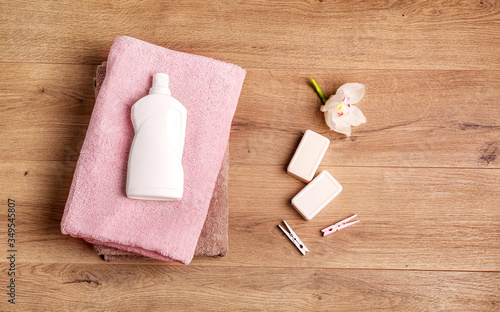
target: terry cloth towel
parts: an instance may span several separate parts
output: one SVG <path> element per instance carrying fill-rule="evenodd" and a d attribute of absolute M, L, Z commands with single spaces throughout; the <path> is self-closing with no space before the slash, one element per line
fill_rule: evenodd
<path fill-rule="evenodd" d="M 199 238 L 195 251 L 194 256 L 204 256 L 221 257 L 226 255 L 228 250 L 228 194 L 227 187 L 229 163 L 229 156 L 227 147 L 224 157 L 222 166 L 218 176 L 206 219 Z M 93 246 L 99 255 L 103 256 L 104 260 L 111 261 L 118 261 L 139 259 L 143 259 L 146 257 L 124 250 L 95 244 Z"/>
<path fill-rule="evenodd" d="M 224 156 L 223 163 L 218 175 L 215 187 L 208 210 L 208 213 L 195 250 L 194 256 L 225 256 L 228 249 L 228 187 L 229 149 L 227 145 Z M 145 257 L 131 252 L 101 245 L 92 245 L 98 254 L 103 256 L 106 261 L 118 261 L 140 259 L 145 259 Z M 97 98 L 101 86 L 106 74 L 106 61 L 97 67 L 96 76 L 94 80 L 95 94 Z"/>
<path fill-rule="evenodd" d="M 230 127 L 246 72 L 240 67 L 205 57 L 170 50 L 130 37 L 122 36 L 116 38 L 110 50 L 107 62 L 106 76 L 99 92 L 76 168 L 61 224 L 62 233 L 82 238 L 91 243 L 122 249 L 153 258 L 180 262 L 186 264 L 191 262 L 206 216 L 229 137 Z M 182 200 L 173 202 L 127 199 L 125 192 L 128 156 L 134 133 L 130 119 L 130 109 L 135 102 L 147 94 L 152 82 L 152 74 L 161 72 L 169 74 L 171 94 L 185 106 L 188 112 L 183 165 L 185 175 L 184 196 Z"/>

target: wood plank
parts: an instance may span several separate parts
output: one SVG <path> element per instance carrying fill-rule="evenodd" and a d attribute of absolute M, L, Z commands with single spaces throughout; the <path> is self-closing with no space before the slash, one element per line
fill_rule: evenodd
<path fill-rule="evenodd" d="M 233 122 L 230 145 L 231 163 L 287 165 L 304 131 L 309 128 L 329 137 L 333 143 L 322 163 L 334 166 L 456 167 L 499 168 L 500 138 L 500 71 L 342 70 L 321 70 L 249 69 Z M 96 66 L 35 64 L 0 64 L 0 71 L 6 73 L 0 77 L 0 83 L 5 86 L 0 98 L 0 146 L 2 150 L 0 160 L 53 160 L 76 161 L 83 141 L 94 103 L 92 80 Z M 313 76 L 320 82 L 326 94 L 332 94 L 339 85 L 351 81 L 360 81 L 367 85 L 366 96 L 359 105 L 368 119 L 367 123 L 354 128 L 350 139 L 329 130 L 319 109 L 320 102 L 307 79 Z"/>
<path fill-rule="evenodd" d="M 252 266 L 289 267 L 452 270 L 500 271 L 500 214 L 497 196 L 500 185 L 500 170 L 423 168 L 334 167 L 321 165 L 320 170 L 329 170 L 344 187 L 343 192 L 323 211 L 311 221 L 304 221 L 290 205 L 291 199 L 305 184 L 287 175 L 281 166 L 232 164 L 230 168 L 229 190 L 230 194 L 229 254 L 221 259 L 201 258 L 194 260 L 193 265 L 226 266 Z M 2 162 L 0 166 L 0 173 L 8 182 L 1 192 L 3 198 L 11 197 L 17 200 L 18 237 L 22 260 L 49 263 L 81 262 L 98 264 L 102 263 L 89 244 L 60 234 L 60 221 L 71 182 L 74 162 Z M 303 258 L 276 226 L 284 219 L 288 222 L 312 252 Z M 319 230 L 355 213 L 359 214 L 360 224 L 328 237 L 322 237 Z M 7 220 L 0 217 L 0 228 L 5 228 Z M 133 263 L 141 264 L 142 260 Z"/>
<path fill-rule="evenodd" d="M 0 96 L 0 139 L 2 151 L 1 159 L 20 160 L 40 159 L 47 160 L 54 158 L 65 161 L 73 161 L 77 160 L 90 118 L 94 104 L 93 76 L 95 77 L 96 66 L 68 66 L 37 64 L 25 64 L 11 63 L 0 65 L 2 92 Z"/>
<path fill-rule="evenodd" d="M 218 267 L 168 266 L 146 265 L 139 266 L 119 265 L 89 265 L 25 263 L 18 265 L 17 292 L 16 305 L 10 305 L 4 300 L 0 300 L 0 309 L 12 311 L 52 311 L 56 310 L 73 311 L 140 311 L 144 310 L 193 311 L 291 311 L 461 311 L 498 311 L 500 296 L 498 289 L 500 273 L 486 272 L 457 272 L 373 270 L 349 270 L 280 268 Z"/>
<path fill-rule="evenodd" d="M 231 162 L 259 164 L 278 164 L 284 167 L 288 164 L 305 130 L 311 129 L 331 139 L 332 143 L 322 163 L 337 166 L 394 166 L 417 167 L 466 167 L 499 168 L 498 158 L 500 131 L 500 71 L 430 71 L 350 70 L 311 70 L 278 70 L 255 70 L 249 71 L 233 123 L 231 138 Z M 349 82 L 361 82 L 367 86 L 366 95 L 359 105 L 367 119 L 367 123 L 354 128 L 350 138 L 329 130 L 319 109 L 321 102 L 308 81 L 310 77 L 315 77 L 322 86 L 327 96 L 333 94 L 340 85 Z"/>
<path fill-rule="evenodd" d="M 185 2 L 129 1 L 99 1 L 87 0 L 75 2 L 66 0 L 54 2 L 46 1 L 39 2 L 16 1 L 15 5 L 2 4 L 3 17 L 0 21 L 0 62 L 25 62 L 97 64 L 104 60 L 115 36 L 125 34 L 176 50 L 204 55 L 235 63 L 244 67 L 328 68 L 366 69 L 500 69 L 500 57 L 496 49 L 500 43 L 498 32 L 500 4 L 493 1 L 387 1 L 383 0 L 364 2 L 287 0 L 283 1 L 220 1 L 208 3 L 202 0 Z"/>

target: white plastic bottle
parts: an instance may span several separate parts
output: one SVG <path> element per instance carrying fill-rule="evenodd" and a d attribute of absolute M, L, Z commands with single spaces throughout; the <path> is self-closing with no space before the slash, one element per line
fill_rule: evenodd
<path fill-rule="evenodd" d="M 161 73 L 153 74 L 153 84 L 148 95 L 136 102 L 131 108 L 131 117 L 135 133 L 129 156 L 126 193 L 129 198 L 148 200 L 178 200 L 182 198 L 184 186 L 184 173 L 182 165 L 182 158 L 185 138 L 187 111 L 181 103 L 172 97 L 169 87 L 169 75 Z"/>

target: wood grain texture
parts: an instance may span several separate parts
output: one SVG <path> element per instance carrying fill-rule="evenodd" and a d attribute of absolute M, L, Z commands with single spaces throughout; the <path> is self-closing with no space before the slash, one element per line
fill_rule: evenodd
<path fill-rule="evenodd" d="M 304 221 L 290 205 L 290 200 L 305 184 L 287 175 L 283 166 L 233 164 L 230 168 L 229 187 L 230 200 L 229 255 L 217 260 L 206 258 L 196 259 L 193 264 L 213 266 L 259 266 L 263 263 L 270 267 L 405 269 L 489 271 L 500 271 L 500 211 L 498 205 L 497 189 L 500 185 L 500 170 L 468 169 L 420 168 L 335 167 L 321 165 L 320 170 L 329 170 L 344 187 L 344 191 L 312 221 Z M 29 255 L 26 259 L 43 263 L 101 263 L 100 259 L 83 240 L 72 239 L 61 234 L 59 226 L 75 163 L 45 162 L 19 162 L 0 165 L 0 173 L 12 184 L 3 190 L 5 197 L 17 194 L 19 242 Z M 303 258 L 277 227 L 283 219 L 287 220 L 311 251 Z M 324 238 L 319 230 L 357 212 L 361 223 L 346 230 Z M 47 241 L 57 248 L 47 252 Z M 0 227 L 5 228 L 6 220 L 0 220 Z M 21 251 L 20 259 L 25 260 L 25 253 Z M 8 262 L 5 257 L 0 262 Z"/>
<path fill-rule="evenodd" d="M 230 150 L 232 163 L 287 165 L 305 129 L 313 129 L 334 141 L 323 163 L 338 166 L 449 167 L 486 168 L 499 168 L 500 139 L 500 111 L 498 101 L 500 94 L 500 71 L 454 71 L 390 70 L 386 71 L 362 70 L 339 70 L 249 69 L 232 127 Z M 3 151 L 0 159 L 77 161 L 93 106 L 92 78 L 95 74 L 95 66 L 69 65 L 0 63 L 0 71 L 7 73 L 0 77 L 5 92 L 0 97 L 4 113 L 0 117 L 0 145 Z M 365 98 L 359 105 L 370 122 L 354 129 L 351 138 L 330 131 L 324 122 L 323 115 L 319 110 L 320 101 L 307 80 L 314 76 L 323 86 L 327 95 L 334 93 L 336 88 L 346 82 L 362 79 L 369 89 Z M 33 107 L 34 100 L 41 104 Z M 27 83 L 17 84 L 18 79 Z"/>
<path fill-rule="evenodd" d="M 287 165 L 304 131 L 311 129 L 332 139 L 332 144 L 322 164 L 341 166 L 465 167 L 498 168 L 497 156 L 500 149 L 500 112 L 498 99 L 500 87 L 500 71 L 413 71 L 386 70 L 382 71 L 364 70 L 266 70 L 253 70 L 246 81 L 240 103 L 236 112 L 231 135 L 231 154 L 236 162 L 245 163 Z M 359 105 L 369 122 L 354 128 L 350 139 L 329 130 L 319 109 L 321 102 L 308 81 L 313 76 L 324 88 L 325 94 L 330 95 L 343 83 L 362 80 L 367 87 L 367 93 Z"/>
<path fill-rule="evenodd" d="M 398 69 L 490 69 L 500 65 L 500 56 L 495 48 L 500 42 L 498 33 L 500 5 L 495 1 L 398 1 L 394 0 L 358 1 L 311 0 L 251 1 L 175 1 L 163 2 L 153 1 L 65 1 L 35 2 L 22 1 L 6 2 L 2 5 L 2 17 L 0 24 L 0 61 L 23 62 L 82 63 L 98 65 L 105 58 L 113 37 L 125 34 L 173 49 L 210 56 L 246 67 L 286 67 Z"/>
<path fill-rule="evenodd" d="M 500 53 L 500 2 L 492 0 L 462 1 L 387 0 L 169 1 L 68 1 L 0 1 L 0 199 L 3 203 L 0 209 L 0 286 L 0 311 L 500 311 Z M 197 258 L 188 266 L 152 260 L 140 260 L 111 264 L 103 261 L 86 242 L 60 234 L 60 222 L 76 164 L 94 104 L 93 79 L 97 65 L 105 61 L 115 35 L 130 35 L 171 49 L 213 57 L 245 67 L 247 74 L 231 130 L 229 186 L 229 254 L 222 258 Z M 312 221 L 304 221 L 290 205 L 290 200 L 305 184 L 287 175 L 285 170 L 305 129 L 315 130 L 333 141 L 319 169 L 329 171 L 345 187 L 342 193 Z M 320 100 L 307 80 L 314 76 L 328 97 L 345 82 L 360 82 L 368 86 L 365 98 L 358 104 L 369 122 L 353 129 L 351 138 L 329 131 L 319 110 Z M 16 305 L 7 304 L 7 197 L 16 199 L 16 293 Z M 311 251 L 303 257 L 276 226 L 285 218 Z M 357 212 L 361 223 L 324 238 L 319 230 Z"/>
<path fill-rule="evenodd" d="M 51 306 L 66 312 L 76 307 L 84 311 L 184 311 L 188 310 L 205 311 L 315 311 L 365 311 L 367 302 L 371 302 L 370 311 L 453 311 L 465 309 L 469 311 L 495 311 L 500 303 L 498 297 L 499 273 L 485 272 L 451 272 L 364 270 L 345 270 L 281 268 L 216 268 L 199 266 L 117 265 L 101 265 L 45 264 L 23 264 L 20 268 L 24 274 L 19 278 L 19 284 L 32 289 L 30 302 L 23 300 L 10 311 L 53 311 Z"/>

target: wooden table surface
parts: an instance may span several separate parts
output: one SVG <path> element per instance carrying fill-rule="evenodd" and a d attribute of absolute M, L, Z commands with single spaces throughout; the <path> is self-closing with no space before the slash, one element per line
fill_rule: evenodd
<path fill-rule="evenodd" d="M 0 311 L 407 311 L 500 311 L 500 3 L 493 0 L 447 1 L 397 1 L 393 0 L 355 1 L 315 0 L 247 1 L 88 1 L 4 1 L 0 1 L 0 161 L 1 185 L 0 242 Z M 92 82 L 97 65 L 105 61 L 114 37 L 126 34 L 170 49 L 203 55 L 242 66 L 247 72 L 230 137 L 229 216 L 229 254 L 222 258 L 197 258 L 188 266 L 157 261 L 105 262 L 84 241 L 60 234 L 60 222 L 76 164 L 95 101 Z M 319 169 L 329 170 L 344 187 L 343 193 L 309 223 L 292 208 L 289 201 L 305 184 L 287 175 L 285 170 L 302 135 L 307 128 L 319 132 L 333 141 Z M 367 119 L 349 138 L 329 130 L 318 107 L 322 104 L 307 79 L 314 76 L 329 96 L 345 82 L 361 82 L 368 88 L 360 106 Z M 8 303 L 9 295 L 8 198 L 16 202 L 15 304 Z M 323 239 L 319 230 L 357 212 L 361 223 Z M 311 251 L 303 257 L 276 226 L 285 219 Z"/>

